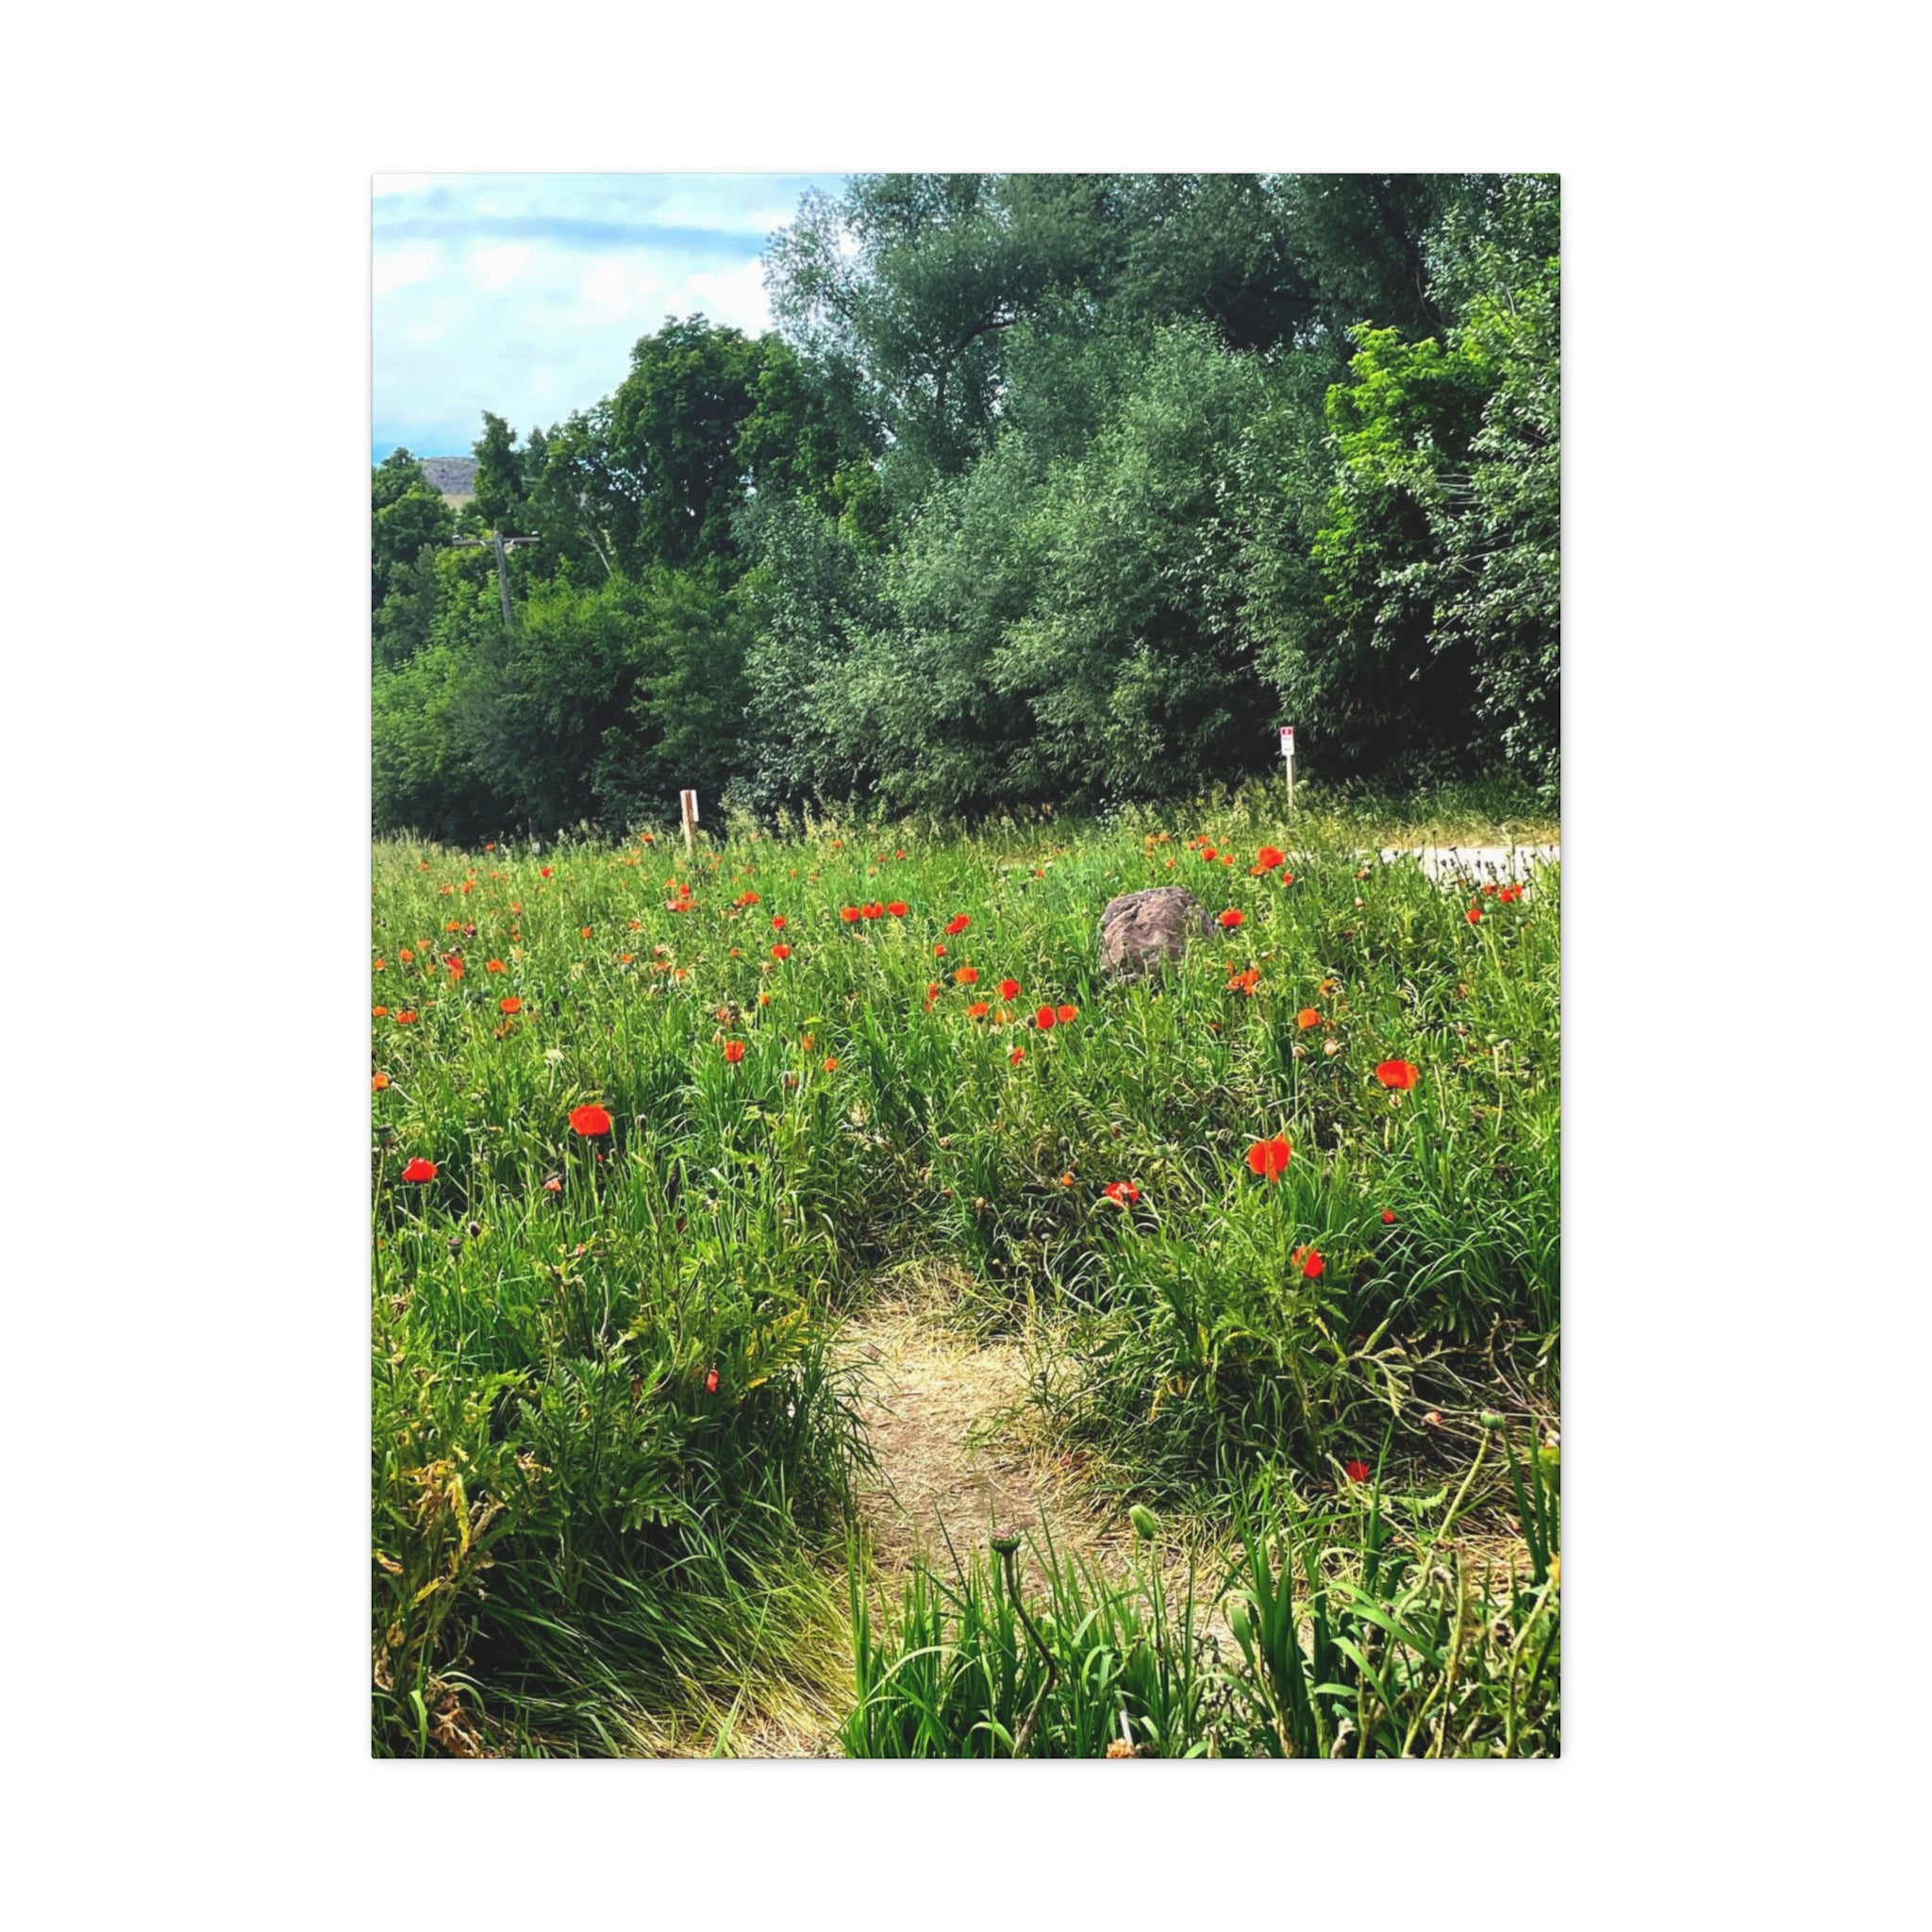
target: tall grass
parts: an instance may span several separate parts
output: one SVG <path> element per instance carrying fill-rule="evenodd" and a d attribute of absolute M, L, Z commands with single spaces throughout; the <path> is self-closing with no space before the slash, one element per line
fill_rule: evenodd
<path fill-rule="evenodd" d="M 1279 822 L 1276 800 L 1255 791 L 1191 812 L 1074 826 L 1046 817 L 958 830 L 819 824 L 781 841 L 738 826 L 690 861 L 662 837 L 467 855 L 397 841 L 376 846 L 374 880 L 375 1615 L 377 1748 L 400 1751 L 635 1749 L 664 1716 L 798 1671 L 837 1609 L 824 1564 L 842 1546 L 858 1425 L 831 1354 L 839 1320 L 881 1268 L 944 1255 L 974 1278 L 978 1302 L 1051 1344 L 1050 1418 L 1150 1495 L 1231 1498 L 1257 1467 L 1289 1464 L 1324 1478 L 1394 1434 L 1397 1454 L 1442 1457 L 1498 1364 L 1545 1407 L 1557 1324 L 1557 897 L 1553 875 L 1519 901 L 1438 889 L 1408 867 L 1362 860 L 1373 828 L 1342 813 Z M 1096 968 L 1098 913 L 1115 893 L 1176 881 L 1241 919 L 1156 982 L 1108 985 Z M 1279 1133 L 1294 1152 L 1277 1181 L 1250 1171 L 1246 1149 Z M 1387 1090 L 1374 1070 L 1399 1058 L 1422 1070 L 1412 1091 Z M 1252 872 L 1262 842 L 1292 855 L 1283 869 Z M 608 1113 L 608 1132 L 573 1130 L 587 1103 Z"/>

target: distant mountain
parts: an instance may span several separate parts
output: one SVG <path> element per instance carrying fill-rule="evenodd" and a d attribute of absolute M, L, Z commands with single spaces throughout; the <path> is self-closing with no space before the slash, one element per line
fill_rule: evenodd
<path fill-rule="evenodd" d="M 454 505 L 466 502 L 474 495 L 476 460 L 474 457 L 439 457 L 421 459 L 419 466 L 424 476 L 443 497 Z"/>

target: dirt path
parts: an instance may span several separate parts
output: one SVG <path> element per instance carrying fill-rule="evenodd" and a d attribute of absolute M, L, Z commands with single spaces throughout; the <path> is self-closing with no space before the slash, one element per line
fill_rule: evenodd
<path fill-rule="evenodd" d="M 873 1304 L 846 1331 L 864 1375 L 862 1412 L 877 1467 L 861 1485 L 860 1507 L 882 1594 L 896 1598 L 899 1583 L 922 1553 L 941 1574 L 953 1569 L 947 1543 L 962 1563 L 984 1552 L 991 1533 L 1037 1536 L 1044 1523 L 1056 1548 L 1112 1570 L 1130 1532 L 1094 1508 L 1067 1460 L 1047 1455 L 1036 1439 L 1027 1407 L 1027 1374 L 1022 1351 L 1012 1341 L 978 1341 L 956 1324 L 948 1283 L 935 1274 L 908 1294 Z"/>

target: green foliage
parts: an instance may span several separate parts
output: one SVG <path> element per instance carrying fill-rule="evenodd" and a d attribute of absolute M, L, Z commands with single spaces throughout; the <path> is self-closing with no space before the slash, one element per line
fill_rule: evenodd
<path fill-rule="evenodd" d="M 520 534 L 525 495 L 525 455 L 516 449 L 516 437 L 504 419 L 485 410 L 483 434 L 473 446 L 476 461 L 474 489 L 475 508 L 486 530 Z"/>
<path fill-rule="evenodd" d="M 1046 1587 L 1029 1607 L 1015 1589 L 1012 1568 L 974 1558 L 947 1582 L 916 1568 L 892 1622 L 881 1632 L 856 1584 L 852 1600 L 856 1698 L 841 1734 L 847 1756 L 868 1757 L 1551 1757 L 1558 1755 L 1559 1596 L 1555 1564 L 1555 1489 L 1544 1476 L 1549 1544 L 1530 1576 L 1496 1576 L 1456 1543 L 1454 1514 L 1431 1523 L 1426 1500 L 1405 1499 L 1408 1528 L 1398 1530 L 1378 1483 L 1357 1507 L 1317 1513 L 1281 1497 L 1259 1522 L 1244 1518 L 1239 1557 L 1213 1604 L 1224 1609 L 1233 1644 L 1217 1646 L 1197 1621 L 1192 1563 L 1174 1603 L 1148 1531 L 1125 1581 L 1114 1581 L 1045 1543 L 1037 1553 Z M 1554 1470 L 1554 1452 L 1538 1452 L 1532 1465 Z"/>
<path fill-rule="evenodd" d="M 454 517 L 439 493 L 423 476 L 417 460 L 407 449 L 398 448 L 374 471 L 372 501 L 372 610 L 377 609 L 425 549 L 448 541 L 454 533 Z"/>
<path fill-rule="evenodd" d="M 532 588 L 510 637 L 493 639 L 476 652 L 462 726 L 475 766 L 513 817 L 554 828 L 593 819 L 615 827 L 663 810 L 681 787 L 695 785 L 715 795 L 736 760 L 744 708 L 744 629 L 731 596 L 683 574 L 658 570 L 639 580 L 620 574 L 589 590 L 562 580 Z"/>
<path fill-rule="evenodd" d="M 455 524 L 400 451 L 375 475 L 375 658 L 386 675 L 436 647 L 465 661 L 386 690 L 377 829 L 473 826 L 479 809 L 545 826 L 623 820 L 692 783 L 773 816 L 851 802 L 948 815 L 1039 807 L 1108 809 L 1261 778 L 1273 769 L 1275 722 L 1299 724 L 1303 777 L 1384 789 L 1504 774 L 1554 804 L 1559 776 L 1559 199 L 1551 175 L 880 175 L 857 176 L 838 201 L 809 195 L 767 258 L 783 341 L 677 318 L 640 341 L 613 394 L 519 446 L 507 423 L 486 412 L 471 525 L 511 525 L 541 541 L 513 555 L 511 635 L 475 624 L 474 576 L 437 558 Z"/>

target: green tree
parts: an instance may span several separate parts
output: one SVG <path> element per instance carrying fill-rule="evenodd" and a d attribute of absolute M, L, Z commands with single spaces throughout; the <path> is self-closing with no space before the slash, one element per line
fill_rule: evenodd
<path fill-rule="evenodd" d="M 525 454 L 517 449 L 515 435 L 505 419 L 485 410 L 483 434 L 473 446 L 475 461 L 474 490 L 475 505 L 486 529 L 509 533 L 521 533 L 521 515 L 525 498 Z"/>

